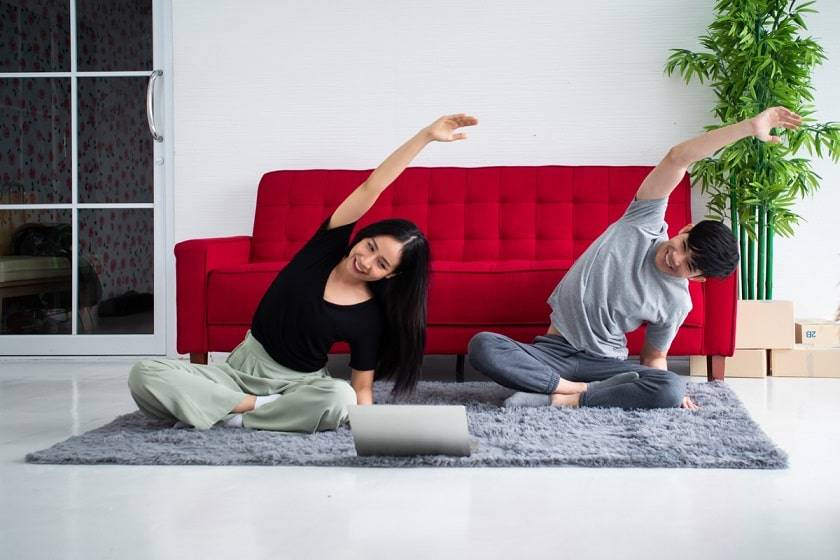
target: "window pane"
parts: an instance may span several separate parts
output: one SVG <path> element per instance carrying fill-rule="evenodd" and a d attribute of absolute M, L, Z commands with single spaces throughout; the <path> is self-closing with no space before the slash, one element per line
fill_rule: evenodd
<path fill-rule="evenodd" d="M 71 321 L 71 214 L 70 210 L 0 210 L 0 334 L 70 334 L 72 330 Z"/>
<path fill-rule="evenodd" d="M 16 79 L 0 79 L 0 204 L 45 203 L 71 203 L 70 85 L 70 78 L 34 78 Z"/>
<path fill-rule="evenodd" d="M 69 0 L 30 0 L 4 1 L 0 0 L 0 72 L 17 72 L 70 71 L 70 33 Z"/>
<path fill-rule="evenodd" d="M 118 70 L 135 71 L 152 69 L 152 0 L 76 0 L 78 71 L 114 71 Z"/>
<path fill-rule="evenodd" d="M 145 100 L 146 78 L 78 78 L 79 128 L 79 203 L 106 203 L 153 202 L 153 143 L 148 128 L 145 110 Z"/>
<path fill-rule="evenodd" d="M 152 334 L 154 325 L 153 308 L 154 279 L 153 228 L 153 209 L 80 209 L 79 214 L 79 334 Z"/>

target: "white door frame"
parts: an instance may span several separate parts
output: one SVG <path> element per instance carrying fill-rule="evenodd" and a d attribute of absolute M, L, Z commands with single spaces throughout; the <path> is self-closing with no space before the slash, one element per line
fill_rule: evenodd
<path fill-rule="evenodd" d="M 175 294 L 173 240 L 174 226 L 172 185 L 173 173 L 172 9 L 172 0 L 152 0 L 153 12 L 153 68 L 162 70 L 155 102 L 157 128 L 164 138 L 164 142 L 153 142 L 154 178 L 153 203 L 109 204 L 36 204 L 29 205 L 13 204 L 0 205 L 0 210 L 43 209 L 63 209 L 72 211 L 73 237 L 73 254 L 77 256 L 78 220 L 78 209 L 139 208 L 154 208 L 154 334 L 77 334 L 78 320 L 78 268 L 73 266 L 72 314 L 73 334 L 0 335 L 0 356 L 138 355 L 175 355 Z M 73 200 L 77 200 L 78 173 L 77 134 L 78 130 L 77 77 L 119 77 L 148 76 L 149 72 L 78 72 L 76 57 L 76 24 L 75 1 L 70 2 L 71 65 L 70 72 L 32 72 L 0 73 L 0 78 L 71 78 L 72 190 Z"/>

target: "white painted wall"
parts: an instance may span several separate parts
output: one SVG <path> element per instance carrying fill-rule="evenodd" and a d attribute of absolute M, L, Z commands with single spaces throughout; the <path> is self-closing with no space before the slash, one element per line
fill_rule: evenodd
<path fill-rule="evenodd" d="M 708 87 L 664 77 L 663 66 L 671 48 L 698 48 L 697 38 L 712 20 L 714 0 L 544 1 L 381 1 L 173 0 L 174 163 L 174 239 L 251 234 L 257 182 L 265 170 L 301 168 L 371 168 L 420 127 L 446 112 L 471 112 L 482 120 L 467 142 L 431 145 L 414 163 L 426 165 L 656 164 L 668 147 L 698 133 L 710 122 L 714 97 Z M 831 316 L 839 301 L 840 245 L 837 232 L 840 203 L 840 166 L 825 160 L 814 165 L 824 179 L 821 193 L 797 207 L 806 220 L 793 240 L 777 240 L 776 298 L 795 300 L 797 316 Z M 830 60 L 815 73 L 819 119 L 840 119 L 840 2 L 818 0 L 819 16 L 810 18 L 812 32 L 819 38 Z M 700 219 L 705 211 L 698 194 L 695 198 L 695 217 Z"/>

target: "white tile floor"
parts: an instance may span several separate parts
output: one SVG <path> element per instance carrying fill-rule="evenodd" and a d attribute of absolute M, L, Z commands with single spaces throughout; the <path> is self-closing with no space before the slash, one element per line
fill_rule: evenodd
<path fill-rule="evenodd" d="M 135 408 L 124 383 L 132 360 L 107 358 L 79 360 L 0 360 L 0 559 L 156 558 L 315 558 L 519 558 L 838 559 L 840 550 L 840 379 L 733 379 L 729 381 L 757 421 L 790 456 L 791 468 L 779 471 L 542 468 L 536 469 L 374 469 L 273 467 L 199 467 L 47 466 L 24 464 L 23 455 L 99 426 Z M 432 367 L 442 372 L 451 369 L 451 360 L 440 360 Z"/>

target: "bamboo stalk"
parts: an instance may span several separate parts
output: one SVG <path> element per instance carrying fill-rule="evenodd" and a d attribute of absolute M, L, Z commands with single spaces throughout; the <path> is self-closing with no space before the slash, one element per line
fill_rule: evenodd
<path fill-rule="evenodd" d="M 756 299 L 765 300 L 766 254 L 766 204 L 761 204 L 758 208 L 758 241 L 757 248 L 758 252 L 757 259 L 757 272 Z"/>
<path fill-rule="evenodd" d="M 754 220 L 756 231 L 756 236 L 753 240 L 752 254 L 753 268 L 752 288 L 753 292 L 753 299 L 758 299 L 758 283 L 757 281 L 759 268 L 758 266 L 759 262 L 758 257 L 759 233 L 758 227 L 757 225 L 759 220 L 758 216 L 759 212 L 759 207 L 756 207 L 755 211 Z"/>
<path fill-rule="evenodd" d="M 748 238 L 747 243 L 747 299 L 752 301 L 755 297 L 755 292 L 754 285 L 755 287 L 754 268 L 754 246 L 755 242 L 753 238 Z"/>
<path fill-rule="evenodd" d="M 736 246 L 740 245 L 740 229 L 737 208 L 738 208 L 736 191 L 733 185 L 730 190 L 730 220 L 732 232 L 735 239 Z M 739 293 L 742 293 L 743 287 L 743 280 L 742 275 L 738 275 L 738 281 L 740 284 Z"/>
<path fill-rule="evenodd" d="M 767 247 L 767 271 L 765 295 L 768 300 L 773 299 L 773 284 L 774 268 L 773 253 L 775 233 L 775 227 L 772 212 L 770 212 L 768 216 Z"/>
<path fill-rule="evenodd" d="M 739 228 L 740 232 L 740 246 L 741 268 L 741 299 L 748 299 L 748 279 L 747 275 L 748 269 L 748 259 L 747 234 L 744 226 L 741 224 Z"/>

